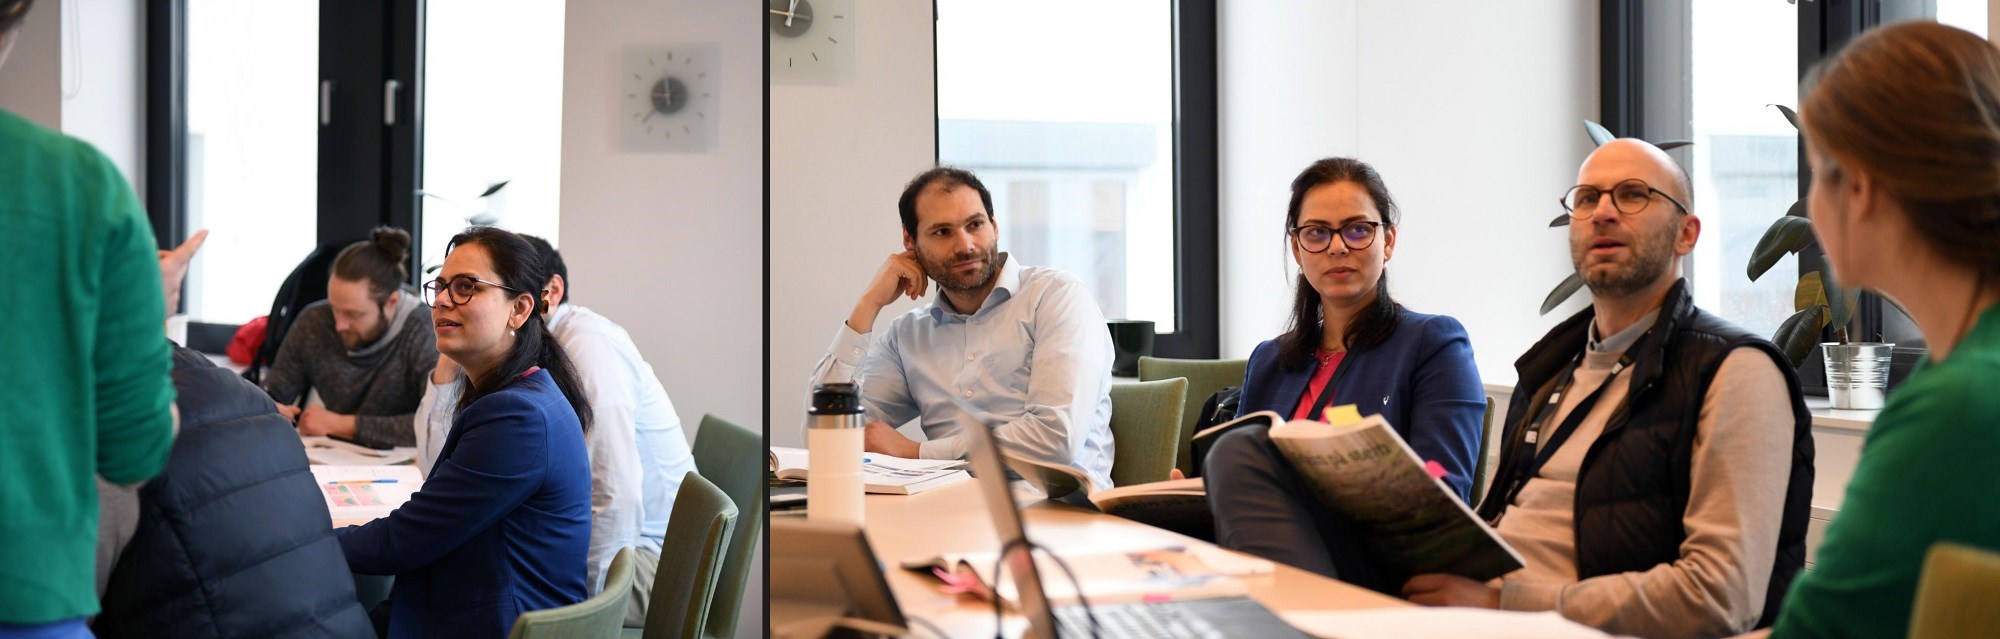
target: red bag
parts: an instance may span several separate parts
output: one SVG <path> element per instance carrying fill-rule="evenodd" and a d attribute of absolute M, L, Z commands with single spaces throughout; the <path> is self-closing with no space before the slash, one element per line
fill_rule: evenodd
<path fill-rule="evenodd" d="M 259 316 L 242 325 L 234 334 L 225 351 L 230 360 L 237 365 L 249 366 L 265 340 L 268 321 L 268 316 Z"/>

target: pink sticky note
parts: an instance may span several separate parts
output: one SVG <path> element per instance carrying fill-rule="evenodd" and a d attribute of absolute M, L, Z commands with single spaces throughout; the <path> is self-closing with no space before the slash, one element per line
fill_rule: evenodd
<path fill-rule="evenodd" d="M 1435 461 L 1425 461 L 1425 468 L 1428 474 L 1434 478 L 1438 479 L 1442 479 L 1449 474 L 1442 465 Z"/>

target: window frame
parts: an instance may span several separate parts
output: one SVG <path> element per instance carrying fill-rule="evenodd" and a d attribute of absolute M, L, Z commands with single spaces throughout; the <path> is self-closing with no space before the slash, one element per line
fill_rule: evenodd
<path fill-rule="evenodd" d="M 1680 80 L 1645 75 L 1648 50 L 1685 58 L 1692 44 L 1684 28 L 1689 1 L 1642 3 L 1638 0 L 1600 0 L 1600 123 L 1621 135 L 1651 139 L 1688 137 L 1688 130 L 1657 131 L 1659 122 L 1647 122 L 1656 110 L 1648 108 L 1647 81 Z M 1797 78 L 1801 81 L 1820 63 L 1857 35 L 1884 23 L 1925 15 L 1926 9 L 1934 9 L 1934 0 L 1821 0 L 1798 3 Z M 1863 291 L 1849 325 L 1851 335 L 1874 341 L 1882 338 L 1885 314 L 1896 312 L 1884 298 Z M 1894 350 L 1889 385 L 1893 389 L 1928 352 L 1926 348 L 1898 346 Z M 1825 396 L 1824 362 L 1817 348 L 1798 369 L 1807 394 Z M 1793 276 L 1823 268 L 1825 257 L 1817 244 L 1798 254 Z M 1810 190 L 1812 176 L 1801 139 L 1798 144 L 1798 197 L 1805 198 Z M 1822 330 L 1821 341 L 1834 341 L 1834 326 Z M 1671 41 L 1648 44 L 1648 35 Z M 1676 155 L 1676 160 L 1687 161 L 1687 155 Z M 1685 90 L 1679 102 L 1686 108 Z M 1669 151 L 1670 155 L 1687 153 L 1683 150 Z"/>
<path fill-rule="evenodd" d="M 320 0 L 319 79 L 335 82 L 328 121 L 318 127 L 317 244 L 335 244 L 363 240 L 377 225 L 401 228 L 411 232 L 414 246 L 421 246 L 418 193 L 421 185 L 423 104 L 424 0 Z M 187 54 L 188 0 L 147 0 L 145 23 L 145 203 L 159 248 L 170 249 L 188 237 L 187 106 L 188 75 Z M 238 326 L 190 321 L 186 346 L 205 352 L 223 352 Z M 400 85 L 394 105 L 395 125 L 385 125 L 385 83 L 392 79 Z M 421 272 L 420 257 L 412 250 L 409 267 L 413 284 Z"/>
<path fill-rule="evenodd" d="M 1176 331 L 1155 335 L 1153 356 L 1210 360 L 1219 357 L 1219 184 L 1217 96 L 1217 0 L 1175 0 L 1171 3 L 1173 39 L 1173 72 L 1174 238 Z M 938 119 L 934 116 L 933 163 L 940 160 L 937 144 Z M 940 74 L 934 42 L 933 71 Z M 937 3 L 933 0 L 933 19 L 937 18 Z"/>

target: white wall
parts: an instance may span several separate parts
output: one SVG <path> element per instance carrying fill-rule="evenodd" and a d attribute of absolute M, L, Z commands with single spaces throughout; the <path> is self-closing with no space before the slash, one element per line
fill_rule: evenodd
<path fill-rule="evenodd" d="M 89 142 L 105 154 L 144 195 L 142 164 L 144 144 L 144 9 L 139 0 L 92 0 L 69 5 L 73 11 L 62 14 L 64 43 L 61 70 L 63 132 Z M 44 0 L 33 7 L 36 12 L 57 8 L 64 3 Z"/>
<path fill-rule="evenodd" d="M 882 261 L 902 249 L 896 201 L 905 182 L 934 163 L 935 152 L 933 22 L 930 3 L 901 0 L 856 0 L 856 65 L 852 87 L 773 84 L 770 93 L 770 360 L 770 443 L 781 446 L 803 446 L 800 432 L 811 370 Z M 915 306 L 906 300 L 882 311 L 885 319 Z"/>
<path fill-rule="evenodd" d="M 42 2 L 33 7 L 25 20 L 9 38 L 14 41 L 11 52 L 0 66 L 0 108 L 52 129 L 60 129 L 62 112 L 60 88 L 61 2 Z"/>
<path fill-rule="evenodd" d="M 576 303 L 593 308 L 625 326 L 666 387 L 691 437 L 703 413 L 711 413 L 755 429 L 762 415 L 762 318 L 763 106 L 762 99 L 763 31 L 761 4 L 699 0 L 577 0 L 568 3 L 565 18 L 560 246 L 577 286 Z M 618 138 L 620 54 L 626 44 L 717 42 L 721 52 L 719 141 L 714 151 L 696 154 L 620 152 Z M 761 560 L 748 587 L 738 637 L 755 637 L 764 634 Z"/>
<path fill-rule="evenodd" d="M 99 0 L 72 5 L 54 0 L 38 1 L 14 36 L 18 41 L 0 69 L 0 108 L 90 143 L 105 153 L 143 197 L 144 100 L 143 37 L 144 10 L 140 0 Z"/>
<path fill-rule="evenodd" d="M 1452 315 L 1466 325 L 1485 381 L 1513 382 L 1512 362 L 1559 319 L 1580 308 L 1580 297 L 1544 317 L 1536 314 L 1544 295 L 1570 271 L 1564 232 L 1544 225 L 1559 212 L 1555 202 L 1591 146 L 1580 121 L 1598 115 L 1596 2 L 1483 3 L 1464 0 L 1422 10 L 1391 0 L 1289 1 L 1222 4 L 1220 18 L 1223 355 L 1237 358 L 1284 329 L 1293 272 L 1282 242 L 1289 181 L 1313 159 L 1336 155 L 1355 156 L 1378 167 L 1404 211 L 1397 249 L 1389 267 L 1392 292 L 1412 310 Z"/>

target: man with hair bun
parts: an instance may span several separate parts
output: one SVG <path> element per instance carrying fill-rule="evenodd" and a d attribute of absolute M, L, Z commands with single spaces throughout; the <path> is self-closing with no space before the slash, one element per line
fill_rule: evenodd
<path fill-rule="evenodd" d="M 263 379 L 263 386 L 286 416 L 296 421 L 301 434 L 338 436 L 369 445 L 414 446 L 414 416 L 438 357 L 429 311 L 411 285 L 407 266 L 412 239 L 405 230 L 380 226 L 367 239 L 343 248 L 332 264 L 328 285 L 328 299 L 308 306 L 300 312 Z"/>

